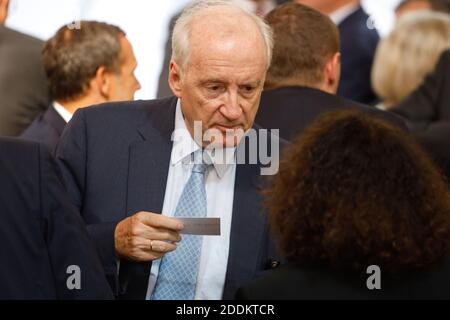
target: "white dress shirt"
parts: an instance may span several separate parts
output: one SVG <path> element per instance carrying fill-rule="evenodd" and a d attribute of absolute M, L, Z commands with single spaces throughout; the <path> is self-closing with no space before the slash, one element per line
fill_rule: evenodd
<path fill-rule="evenodd" d="M 195 294 L 195 300 L 218 300 L 222 299 L 228 260 L 234 193 L 236 166 L 235 162 L 236 157 L 235 148 L 226 149 L 225 160 L 220 161 L 218 157 L 207 151 L 214 165 L 210 167 L 206 177 L 205 184 L 207 199 L 207 217 L 221 218 L 221 236 L 203 236 L 198 278 Z M 193 166 L 190 160 L 190 155 L 201 148 L 194 141 L 186 127 L 179 100 L 176 109 L 174 140 L 171 155 L 171 161 L 169 169 L 162 213 L 164 215 L 173 216 L 184 187 L 190 177 Z M 153 262 L 151 269 L 147 294 L 147 300 L 151 297 L 158 275 L 161 258 Z"/>
<path fill-rule="evenodd" d="M 338 25 L 342 22 L 349 16 L 355 12 L 357 11 L 360 6 L 359 4 L 348 4 L 330 14 L 329 16 L 333 22 L 337 25 Z"/>
<path fill-rule="evenodd" d="M 65 121 L 67 123 L 70 121 L 73 115 L 65 108 L 60 104 L 58 102 L 54 101 L 53 104 L 53 106 L 56 111 Z"/>

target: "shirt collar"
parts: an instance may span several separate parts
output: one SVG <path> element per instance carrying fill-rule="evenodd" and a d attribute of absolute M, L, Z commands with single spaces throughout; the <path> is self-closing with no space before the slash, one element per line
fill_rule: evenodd
<path fill-rule="evenodd" d="M 180 99 L 178 99 L 176 108 L 175 123 L 175 129 L 172 136 L 173 144 L 173 148 L 171 158 L 171 165 L 174 166 L 183 163 L 185 164 L 191 162 L 191 154 L 200 149 L 200 146 L 195 142 L 187 128 L 182 112 Z M 225 148 L 223 149 L 207 150 L 205 151 L 212 163 L 219 178 L 222 178 L 231 165 L 235 165 L 236 148 Z"/>
<path fill-rule="evenodd" d="M 360 6 L 359 4 L 348 4 L 339 9 L 335 11 L 329 15 L 332 21 L 337 25 L 338 25 L 345 20 L 345 19 L 356 11 L 357 11 Z"/>
<path fill-rule="evenodd" d="M 73 115 L 65 108 L 60 104 L 58 102 L 54 101 L 53 104 L 54 109 L 56 110 L 59 115 L 63 118 L 66 123 L 68 123 L 71 119 Z"/>

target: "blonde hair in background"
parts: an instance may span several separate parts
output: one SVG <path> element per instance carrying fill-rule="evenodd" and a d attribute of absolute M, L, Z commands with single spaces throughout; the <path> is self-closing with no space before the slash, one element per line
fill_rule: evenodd
<path fill-rule="evenodd" d="M 377 95 L 385 103 L 386 107 L 399 103 L 416 89 L 422 82 L 428 73 L 433 71 L 442 52 L 450 48 L 450 16 L 445 14 L 433 12 L 419 12 L 407 14 L 399 20 L 391 34 L 380 42 L 376 52 L 372 72 L 372 85 Z"/>
<path fill-rule="evenodd" d="M 268 62 L 267 68 L 269 68 L 272 59 L 273 41 L 272 31 L 269 25 L 261 18 L 249 11 L 247 7 L 243 6 L 242 2 L 234 0 L 197 0 L 189 4 L 183 11 L 181 15 L 177 20 L 172 35 L 172 59 L 183 69 L 189 58 L 189 41 L 192 22 L 199 16 L 210 13 L 215 9 L 223 7 L 243 13 L 249 16 L 255 23 L 260 31 L 265 43 L 266 49 L 266 54 Z"/>

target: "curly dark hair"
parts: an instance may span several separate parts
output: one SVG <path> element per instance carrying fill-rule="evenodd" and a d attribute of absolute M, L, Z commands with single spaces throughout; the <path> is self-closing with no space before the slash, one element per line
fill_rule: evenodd
<path fill-rule="evenodd" d="M 271 187 L 265 191 L 270 224 L 278 238 L 280 247 L 289 261 L 304 264 L 324 264 L 337 269 L 364 270 L 367 266 L 375 264 L 390 272 L 422 268 L 435 262 L 448 253 L 450 246 L 450 191 L 445 180 L 434 164 L 409 134 L 376 116 L 352 110 L 343 110 L 323 114 L 300 135 L 286 151 L 281 162 L 279 175 L 275 178 Z"/>

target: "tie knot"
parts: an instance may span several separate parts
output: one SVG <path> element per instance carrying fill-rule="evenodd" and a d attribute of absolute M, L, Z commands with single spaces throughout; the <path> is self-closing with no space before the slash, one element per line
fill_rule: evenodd
<path fill-rule="evenodd" d="M 203 163 L 201 164 L 195 164 L 192 170 L 193 173 L 198 173 L 205 174 L 205 173 L 207 170 L 209 165 Z"/>
<path fill-rule="evenodd" d="M 194 165 L 192 171 L 192 173 L 196 173 L 205 174 L 211 164 L 210 157 L 209 159 L 208 155 L 201 150 L 197 150 L 193 155 L 194 161 Z"/>

